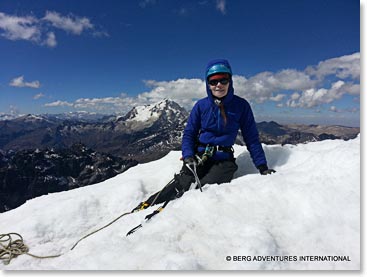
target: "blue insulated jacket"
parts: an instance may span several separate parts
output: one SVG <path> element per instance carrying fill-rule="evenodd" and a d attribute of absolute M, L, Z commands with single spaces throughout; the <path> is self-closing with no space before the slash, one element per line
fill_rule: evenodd
<path fill-rule="evenodd" d="M 220 112 L 220 108 L 216 105 L 206 77 L 206 83 L 207 97 L 199 100 L 194 106 L 191 112 L 186 126 L 184 132 L 182 142 L 182 150 L 183 158 L 194 157 L 196 153 L 201 151 L 204 148 L 198 149 L 198 145 L 210 145 L 230 147 L 234 144 L 238 131 L 241 130 L 245 142 L 254 164 L 256 167 L 267 164 L 264 152 L 262 148 L 253 114 L 249 103 L 243 98 L 234 95 L 232 76 L 231 75 L 228 93 L 222 100 L 227 118 L 227 124 L 225 124 Z M 219 160 L 228 159 L 229 153 L 217 151 L 212 159 Z M 214 60 L 208 64 L 206 72 L 215 64 L 224 64 L 230 68 L 228 61 L 224 60 Z"/>

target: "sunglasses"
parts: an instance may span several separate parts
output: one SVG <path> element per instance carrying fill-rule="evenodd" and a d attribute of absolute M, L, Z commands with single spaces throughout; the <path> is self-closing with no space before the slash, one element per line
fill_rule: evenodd
<path fill-rule="evenodd" d="M 229 79 L 225 78 L 221 79 L 209 80 L 208 82 L 211 86 L 215 86 L 219 83 L 222 83 L 220 84 L 225 85 L 229 83 Z"/>

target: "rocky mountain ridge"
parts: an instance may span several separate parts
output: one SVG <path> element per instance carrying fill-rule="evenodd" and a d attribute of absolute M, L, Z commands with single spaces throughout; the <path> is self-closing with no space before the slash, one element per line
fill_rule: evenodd
<path fill-rule="evenodd" d="M 355 138 L 360 132 L 360 128 L 335 125 L 328 126 L 318 125 L 311 125 L 293 124 L 281 125 L 273 121 L 269 122 L 263 122 L 257 123 L 257 127 L 259 131 L 260 136 L 260 140 L 264 143 L 269 145 L 274 144 L 279 144 L 283 145 L 288 144 L 294 144 L 311 142 L 316 141 L 320 141 L 328 139 L 340 139 L 347 140 Z"/>
<path fill-rule="evenodd" d="M 39 150 L 23 150 L 16 152 L 10 151 L 7 153 L 0 152 L 0 213 L 19 206 L 29 199 L 50 193 L 68 190 L 101 182 L 125 171 L 131 167 L 137 165 L 137 161 L 131 160 L 126 160 L 109 155 L 98 153 L 88 148 L 82 144 L 74 144 L 70 148 L 57 150 L 53 149 Z"/>

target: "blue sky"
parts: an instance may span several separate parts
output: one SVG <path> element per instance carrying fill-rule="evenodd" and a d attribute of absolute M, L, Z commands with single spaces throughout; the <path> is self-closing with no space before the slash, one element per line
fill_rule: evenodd
<path fill-rule="evenodd" d="M 189 109 L 198 98 L 205 97 L 204 72 L 208 60 L 224 57 L 230 61 L 234 74 L 235 93 L 245 98 L 251 103 L 257 121 L 274 120 L 282 123 L 337 124 L 360 126 L 360 2 L 355 0 L 265 0 L 261 1 L 221 0 L 178 1 L 172 0 L 102 1 L 25 1 L 1 0 L 0 8 L 0 113 L 55 113 L 80 110 L 103 113 L 125 113 L 134 106 L 152 103 L 168 97 Z"/>

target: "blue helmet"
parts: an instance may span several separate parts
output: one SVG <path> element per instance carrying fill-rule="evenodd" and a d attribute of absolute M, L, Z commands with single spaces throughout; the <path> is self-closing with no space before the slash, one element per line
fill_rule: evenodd
<path fill-rule="evenodd" d="M 207 78 L 212 75 L 219 73 L 227 73 L 231 75 L 232 77 L 232 72 L 231 67 L 228 61 L 223 59 L 218 59 L 220 60 L 214 60 L 209 63 L 207 67 L 206 74 L 206 78 Z"/>

